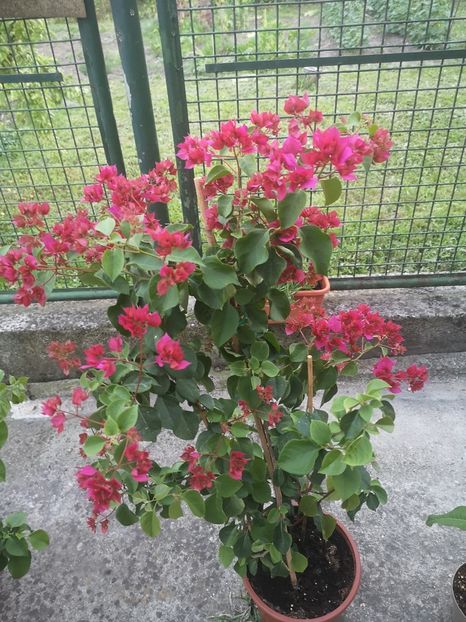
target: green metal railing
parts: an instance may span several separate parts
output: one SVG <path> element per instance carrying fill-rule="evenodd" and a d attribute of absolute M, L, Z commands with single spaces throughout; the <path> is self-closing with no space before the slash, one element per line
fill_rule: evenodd
<path fill-rule="evenodd" d="M 185 101 L 181 89 L 171 99 L 173 124 L 188 119 L 191 133 L 201 133 L 232 117 L 245 121 L 251 109 L 281 111 L 284 100 L 289 94 L 307 92 L 331 122 L 357 109 L 391 130 L 395 144 L 391 159 L 382 169 L 374 170 L 348 185 L 337 209 L 343 223 L 340 248 L 336 251 L 332 274 L 335 288 L 466 283 L 466 179 L 465 175 L 466 77 L 463 72 L 466 49 L 466 3 L 443 0 L 274 0 L 159 0 L 160 31 L 170 41 L 163 46 L 169 58 L 176 54 L 183 60 L 177 67 L 179 81 L 184 78 Z M 178 16 L 177 28 L 173 28 L 174 13 Z M 318 205 L 320 198 L 317 192 L 313 199 Z"/>
<path fill-rule="evenodd" d="M 81 0 L 87 10 L 79 16 L 32 19 L 0 17 L 0 246 L 14 242 L 19 233 L 10 224 L 18 202 L 35 199 L 50 202 L 52 209 L 48 224 L 81 206 L 82 185 L 91 182 L 98 165 L 110 162 L 131 174 L 148 171 L 160 157 L 173 157 L 173 147 L 189 133 L 200 134 L 230 118 L 247 119 L 251 109 L 280 111 L 288 94 L 309 92 L 313 107 L 321 109 L 329 123 L 357 109 L 391 130 L 395 144 L 390 161 L 349 184 L 336 208 L 343 223 L 340 248 L 336 251 L 331 274 L 333 288 L 466 284 L 466 181 L 465 172 L 466 100 L 466 0 L 157 0 L 142 20 L 138 12 L 138 0 L 110 0 L 111 15 L 96 16 L 93 0 Z M 195 244 L 202 242 L 192 173 L 178 163 L 183 220 L 192 224 Z M 52 299 L 85 299 L 112 296 L 108 290 L 79 289 L 68 279 Z M 163 222 L 169 217 L 165 206 L 153 206 Z M 106 67 L 98 23 L 105 29 Z M 0 292 L 0 302 L 10 301 L 10 294 Z M 116 35 L 115 50 L 110 40 L 113 28 Z M 156 34 L 155 5 L 161 42 Z M 113 109 L 118 103 L 118 130 Z M 318 191 L 311 201 L 322 204 Z M 127 90 L 128 106 L 120 103 Z"/>

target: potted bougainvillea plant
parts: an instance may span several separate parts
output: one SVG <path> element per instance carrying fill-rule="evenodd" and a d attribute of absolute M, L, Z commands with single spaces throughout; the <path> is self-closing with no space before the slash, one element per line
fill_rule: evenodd
<path fill-rule="evenodd" d="M 59 433 L 71 416 L 81 419 L 80 450 L 87 463 L 77 471 L 77 482 L 92 504 L 89 527 L 106 531 L 112 516 L 125 526 L 138 522 L 147 536 L 158 536 L 162 519 L 175 520 L 187 511 L 219 526 L 219 558 L 225 566 L 233 563 L 264 620 L 334 620 L 352 602 L 359 586 L 360 564 L 357 548 L 346 528 L 327 511 L 330 500 L 339 503 L 352 519 L 364 504 L 374 510 L 387 500 L 385 490 L 370 469 L 375 457 L 370 437 L 393 429 L 395 416 L 391 400 L 404 382 L 413 391 L 421 388 L 428 372 L 421 366 L 396 371 L 393 357 L 404 351 L 400 328 L 363 305 L 330 317 L 290 300 L 281 283 L 301 280 L 311 261 L 314 273 L 326 276 L 334 244 L 326 211 L 309 206 L 309 191 L 321 187 L 328 206 L 339 198 L 342 180 L 355 180 L 357 167 L 387 160 L 391 144 L 388 131 L 355 115 L 336 126 L 325 127 L 320 113 L 309 111 L 309 98 L 292 96 L 285 103 L 290 117 L 284 126 L 275 113 L 252 113 L 250 125 L 229 121 L 199 139 L 188 135 L 176 154 L 189 169 L 202 164 L 208 168 L 203 183 L 215 235 L 201 255 L 191 244 L 188 224 L 162 226 L 148 208 L 151 203 L 168 202 L 176 190 L 175 167 L 170 161 L 159 162 L 152 172 L 130 181 L 110 166 L 102 167 L 94 185 L 84 188 L 84 202 L 93 203 L 99 218 L 92 219 L 85 208 L 46 230 L 44 219 L 48 206 L 23 203 L 14 222 L 26 230 L 19 247 L 8 250 L 0 259 L 0 276 L 19 287 L 15 297 L 19 303 L 44 302 L 56 276 L 74 273 L 85 283 L 113 288 L 119 295 L 107 310 L 116 336 L 79 352 L 75 343 L 50 343 L 49 354 L 67 372 L 76 367 L 84 373 L 72 396 L 73 412 L 66 411 L 59 395 L 46 400 L 42 409 Z M 227 393 L 217 393 L 210 375 L 210 349 L 185 331 L 191 300 L 194 312 L 228 367 Z M 359 358 L 376 349 L 381 353 L 365 390 L 354 396 L 337 395 L 338 378 L 357 374 Z M 158 463 L 157 436 L 163 428 L 187 442 L 174 463 L 168 466 Z M 285 348 L 269 329 L 268 317 L 286 322 L 286 331 L 297 339 Z M 96 403 L 92 414 L 84 414 L 83 405 L 92 396 Z M 317 391 L 323 394 L 316 408 Z"/>

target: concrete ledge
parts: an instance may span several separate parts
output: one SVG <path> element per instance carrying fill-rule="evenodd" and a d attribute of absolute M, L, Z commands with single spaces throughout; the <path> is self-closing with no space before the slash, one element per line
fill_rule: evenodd
<path fill-rule="evenodd" d="M 107 300 L 72 302 L 51 302 L 45 307 L 34 305 L 27 309 L 11 305 L 2 306 L 0 313 L 0 368 L 11 374 L 28 376 L 33 383 L 59 379 L 63 377 L 59 370 L 47 357 L 46 350 L 50 341 L 72 339 L 84 348 L 91 343 L 106 340 L 114 331 L 106 316 L 106 310 L 109 304 Z M 326 299 L 327 311 L 332 313 L 366 303 L 386 317 L 402 325 L 407 347 L 411 354 L 466 351 L 466 286 L 429 288 L 362 290 L 331 292 Z M 191 335 L 206 339 L 205 329 L 191 316 L 186 330 Z"/>

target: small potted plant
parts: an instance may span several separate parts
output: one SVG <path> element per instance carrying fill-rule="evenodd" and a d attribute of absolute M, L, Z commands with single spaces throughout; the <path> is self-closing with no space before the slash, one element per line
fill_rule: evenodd
<path fill-rule="evenodd" d="M 466 622 L 466 563 L 463 563 L 457 570 L 453 578 L 452 591 L 452 622 Z M 466 531 L 466 506 L 459 506 L 454 509 L 444 514 L 430 515 L 427 519 L 427 525 L 431 526 L 435 524 L 454 527 Z"/>
<path fill-rule="evenodd" d="M 18 246 L 0 257 L 0 276 L 19 287 L 15 298 L 21 303 L 44 302 L 56 276 L 73 273 L 85 283 L 111 287 L 118 292 L 118 299 L 108 307 L 108 315 L 117 333 L 106 343 L 95 343 L 81 353 L 73 342 L 49 344 L 49 355 L 67 372 L 76 367 L 84 371 L 72 397 L 72 410 L 66 411 L 59 395 L 46 400 L 43 410 L 59 433 L 70 416 L 81 421 L 81 453 L 88 463 L 77 471 L 77 483 L 93 504 L 88 526 L 107 532 L 111 516 L 124 525 L 139 524 L 148 537 L 158 536 L 162 519 L 177 520 L 187 508 L 195 515 L 220 526 L 219 559 L 226 566 L 233 563 L 264 620 L 335 620 L 354 599 L 360 582 L 360 556 L 348 530 L 327 511 L 327 502 L 338 502 L 352 519 L 364 504 L 374 510 L 387 499 L 385 491 L 370 469 L 374 456 L 371 435 L 394 429 L 393 396 L 405 382 L 411 390 L 420 390 L 427 376 L 426 368 L 413 366 L 397 372 L 392 357 L 404 351 L 399 327 L 363 305 L 331 317 L 311 311 L 300 302 L 292 302 L 280 286 L 284 278 L 292 280 L 309 260 L 318 274 L 326 275 L 333 247 L 329 233 L 306 216 L 307 190 L 321 184 L 328 205 L 340 195 L 342 179 L 353 179 L 359 164 L 386 160 L 391 143 L 387 130 L 362 124 L 361 134 L 351 125 L 319 129 L 320 114 L 306 111 L 310 100 L 292 96 L 285 105 L 291 116 L 284 141 L 277 140 L 279 118 L 271 113 L 251 114 L 252 127 L 229 120 L 203 138 L 187 137 L 177 152 L 188 168 L 203 163 L 209 168 L 202 187 L 217 201 L 218 234 L 201 256 L 191 245 L 187 224 L 161 226 L 147 206 L 155 202 L 168 202 L 176 189 L 174 165 L 166 160 L 136 180 L 127 180 L 112 167 L 101 168 L 95 184 L 85 188 L 84 201 L 92 202 L 99 217 L 94 220 L 85 209 L 46 230 L 43 216 L 48 208 L 37 204 L 22 204 L 15 224 L 28 229 Z M 227 397 L 213 397 L 210 350 L 186 332 L 189 299 L 194 300 L 194 311 L 228 366 Z M 377 348 L 382 355 L 365 390 L 354 396 L 337 395 L 338 378 L 356 374 L 360 357 Z M 163 467 L 157 460 L 157 435 L 164 428 L 187 443 L 174 464 Z M 269 329 L 268 318 L 285 321 L 287 333 L 298 335 L 296 343 L 284 347 Z M 85 417 L 82 404 L 93 395 L 95 411 Z M 323 391 L 320 407 L 315 407 L 316 392 Z M 262 169 L 256 170 L 256 155 L 263 156 Z M 102 201 L 105 191 L 110 197 L 110 209 Z"/>
<path fill-rule="evenodd" d="M 19 579 L 29 571 L 32 558 L 30 548 L 41 550 L 47 547 L 49 543 L 49 536 L 43 529 L 32 530 L 27 521 L 26 513 L 17 511 L 0 518 L 0 572 L 7 570 L 13 578 Z M 27 378 L 16 378 L 12 376 L 6 379 L 4 372 L 0 369 L 0 450 L 6 442 L 8 437 L 8 429 L 6 418 L 10 411 L 11 405 L 21 403 L 25 399 Z M 6 466 L 0 458 L 0 482 L 4 482 L 6 478 Z"/>

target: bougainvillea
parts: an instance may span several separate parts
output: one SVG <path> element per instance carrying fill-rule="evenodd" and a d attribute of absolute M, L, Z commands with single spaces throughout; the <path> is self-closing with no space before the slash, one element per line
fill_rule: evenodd
<path fill-rule="evenodd" d="M 282 284 L 311 281 L 327 273 L 339 223 L 337 211 L 328 209 L 341 195 L 342 182 L 356 179 L 359 168 L 386 160 L 392 143 L 387 131 L 353 114 L 351 122 L 325 126 L 323 114 L 310 108 L 310 97 L 291 96 L 284 105 L 290 117 L 285 123 L 275 113 L 253 111 L 250 124 L 229 120 L 202 137 L 188 136 L 178 148 L 178 156 L 188 168 L 210 166 L 200 181 L 211 242 L 202 255 L 192 246 L 188 224 L 162 226 L 148 207 L 155 202 L 168 202 L 176 187 L 174 164 L 162 161 L 149 173 L 131 181 L 118 174 L 114 167 L 103 167 L 83 197 L 99 215 L 94 221 L 85 209 L 46 230 L 44 206 L 21 207 L 17 223 L 26 230 L 18 248 L 9 248 L 0 259 L 0 276 L 18 289 L 18 303 L 44 302 L 57 276 L 75 274 L 86 284 L 112 288 L 118 295 L 107 311 L 116 333 L 107 343 L 93 343 L 81 352 L 73 342 L 50 344 L 49 354 L 65 373 L 81 369 L 81 386 L 66 409 L 58 396 L 47 401 L 42 409 L 59 432 L 71 416 L 81 421 L 80 452 L 89 461 L 76 474 L 92 505 L 89 527 L 106 531 L 112 514 L 125 526 L 138 522 L 150 537 L 159 534 L 161 518 L 178 519 L 185 506 L 211 523 L 222 524 L 220 558 L 225 565 L 235 560 L 236 572 L 255 574 L 260 563 L 274 576 L 289 576 L 294 586 L 307 563 L 289 532 L 289 525 L 309 515 L 327 539 L 336 523 L 326 512 L 325 501 L 337 500 L 352 518 L 365 503 L 373 510 L 387 498 L 371 467 L 374 457 L 370 435 L 394 428 L 394 413 L 391 401 L 401 382 L 418 391 L 427 377 L 425 368 L 413 366 L 396 372 L 391 358 L 405 351 L 399 327 L 364 305 L 329 317 L 290 302 Z M 210 346 L 186 335 L 188 302 L 191 298 L 195 315 L 229 367 L 226 398 L 212 395 Z M 354 397 L 336 395 L 339 377 L 357 374 L 359 359 L 370 351 L 382 355 L 364 392 Z M 179 459 L 171 466 L 159 465 L 156 439 L 162 428 L 189 442 Z M 269 327 L 269 319 L 286 321 L 286 332 L 297 339 L 290 346 L 283 346 Z M 83 414 L 91 396 L 96 402 L 92 414 Z M 322 396 L 320 409 L 312 406 L 315 394 Z"/>

